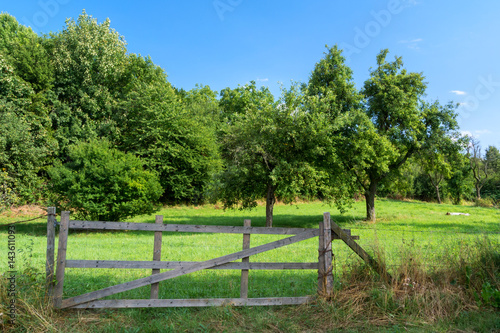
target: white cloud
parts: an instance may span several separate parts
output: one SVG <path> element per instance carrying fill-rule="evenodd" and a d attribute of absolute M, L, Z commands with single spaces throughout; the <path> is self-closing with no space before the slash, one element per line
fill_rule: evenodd
<path fill-rule="evenodd" d="M 267 78 L 262 78 L 264 79 L 257 78 L 257 80 L 255 81 L 262 82 L 267 82 L 270 80 Z"/>
<path fill-rule="evenodd" d="M 466 95 L 467 93 L 463 91 L 457 90 L 453 90 L 451 91 L 450 92 L 457 95 Z"/>
<path fill-rule="evenodd" d="M 417 43 L 423 41 L 423 39 L 421 38 L 415 38 L 417 39 L 409 40 L 401 40 L 398 42 L 404 44 L 413 43 Z"/>
<path fill-rule="evenodd" d="M 467 131 L 460 131 L 460 134 L 463 136 L 473 137 L 475 136 L 471 133 L 473 132 Z"/>
<path fill-rule="evenodd" d="M 400 40 L 399 43 L 403 44 L 407 44 L 407 47 L 411 49 L 418 50 L 420 50 L 420 48 L 418 45 L 418 43 L 422 42 L 424 40 L 421 38 L 415 38 L 417 39 L 407 40 Z"/>
<path fill-rule="evenodd" d="M 467 130 L 459 132 L 463 135 L 462 136 L 466 135 L 473 138 L 478 139 L 484 134 L 490 134 L 491 132 L 491 131 L 487 129 L 482 129 L 484 130 L 475 130 L 472 132 Z"/>

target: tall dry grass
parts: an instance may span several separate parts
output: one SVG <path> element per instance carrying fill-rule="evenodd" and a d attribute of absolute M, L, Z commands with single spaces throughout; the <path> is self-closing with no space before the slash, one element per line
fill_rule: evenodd
<path fill-rule="evenodd" d="M 401 250 L 400 262 L 389 270 L 393 278 L 389 285 L 361 260 L 342 267 L 340 276 L 336 282 L 336 289 L 331 300 L 318 301 L 323 310 L 316 313 L 315 320 L 325 323 L 324 330 L 349 329 L 369 326 L 384 326 L 398 324 L 422 326 L 435 324 L 442 321 L 453 320 L 466 311 L 481 311 L 486 310 L 499 311 L 500 299 L 500 245 L 492 243 L 488 237 L 482 237 L 471 243 L 462 243 L 457 251 L 443 251 L 440 257 L 440 264 L 435 266 L 429 265 L 421 259 L 420 249 L 408 243 Z M 382 248 L 375 244 L 374 257 L 383 262 L 385 256 Z M 489 286 L 489 291 L 485 291 L 485 286 Z M 485 297 L 490 297 L 486 302 Z"/>

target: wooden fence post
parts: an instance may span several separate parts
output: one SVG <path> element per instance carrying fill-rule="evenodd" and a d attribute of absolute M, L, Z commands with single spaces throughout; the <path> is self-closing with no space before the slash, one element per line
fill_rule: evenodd
<path fill-rule="evenodd" d="M 249 270 L 247 269 L 242 269 L 241 272 L 241 283 L 240 298 L 248 298 L 248 282 Z M 251 248 L 250 247 L 250 234 L 244 232 L 243 237 L 243 250 Z M 251 220 L 244 220 L 244 227 L 250 227 L 251 225 Z M 245 257 L 241 259 L 243 263 L 249 263 L 249 257 Z"/>
<path fill-rule="evenodd" d="M 332 248 L 332 233 L 331 226 L 330 213 L 326 212 L 323 219 L 324 237 L 324 249 L 325 281 L 325 294 L 328 298 L 332 296 L 333 288 L 333 268 L 332 263 L 333 259 Z"/>
<path fill-rule="evenodd" d="M 325 254 L 324 243 L 324 223 L 320 221 L 319 226 L 319 236 L 318 259 L 318 293 L 320 296 L 325 294 L 325 280 L 324 282 L 325 274 L 325 259 L 324 252 Z"/>
<path fill-rule="evenodd" d="M 70 211 L 63 211 L 61 214 L 61 220 L 59 236 L 58 249 L 57 259 L 56 276 L 56 285 L 54 291 L 54 304 L 56 308 L 61 308 L 62 304 L 64 277 L 66 262 L 67 239 L 68 237 Z"/>
<path fill-rule="evenodd" d="M 47 207 L 47 239 L 46 262 L 46 296 L 50 299 L 53 295 L 53 291 L 54 285 L 53 281 L 54 275 L 54 264 L 55 242 L 55 226 L 54 226 L 56 219 L 56 207 Z"/>
<path fill-rule="evenodd" d="M 327 211 L 323 216 L 323 221 L 319 223 L 319 230 L 318 267 L 318 294 L 325 297 L 331 297 L 333 289 L 332 255 L 332 249 L 331 245 L 332 239 L 332 233 L 331 226 L 330 215 Z"/>
<path fill-rule="evenodd" d="M 153 261 L 160 261 L 161 259 L 162 232 L 163 231 L 155 231 L 154 238 L 154 248 Z M 158 299 L 159 295 L 159 283 L 155 283 L 151 284 L 151 299 Z M 163 224 L 163 216 L 159 215 L 156 215 L 155 222 L 157 224 Z M 160 273 L 160 269 L 152 269 L 152 275 Z"/>

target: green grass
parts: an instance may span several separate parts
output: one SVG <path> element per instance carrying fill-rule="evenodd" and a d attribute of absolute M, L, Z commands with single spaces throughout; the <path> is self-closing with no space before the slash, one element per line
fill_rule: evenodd
<path fill-rule="evenodd" d="M 478 309 L 453 315 L 435 318 L 429 322 L 406 312 L 386 306 L 384 312 L 396 316 L 392 318 L 382 312 L 379 317 L 381 326 L 367 317 L 365 325 L 353 305 L 343 308 L 340 301 L 336 306 L 329 302 L 297 307 L 172 309 L 152 309 L 64 311 L 53 313 L 45 313 L 43 302 L 39 306 L 38 313 L 44 313 L 56 322 L 50 325 L 28 315 L 22 320 L 33 325 L 32 330 L 61 330 L 63 323 L 81 331 L 156 331 L 160 328 L 165 331 L 279 331 L 290 332 L 331 330 L 341 328 L 357 330 L 367 324 L 374 330 L 396 332 L 405 330 L 416 331 L 426 328 L 437 331 L 457 329 L 477 331 L 500 328 L 496 313 L 477 315 Z M 457 263 L 470 257 L 473 245 L 481 241 L 485 233 L 496 248 L 500 242 L 500 213 L 498 209 L 398 201 L 382 199 L 377 201 L 377 224 L 364 222 L 364 202 L 358 202 L 344 215 L 320 202 L 303 203 L 296 205 L 276 205 L 275 210 L 274 226 L 317 228 L 323 212 L 330 211 L 333 220 L 343 228 L 351 228 L 352 234 L 361 236 L 359 244 L 385 261 L 392 273 L 401 274 L 400 268 L 411 262 L 418 263 L 430 276 L 445 269 L 452 257 Z M 67 259 L 122 260 L 152 260 L 153 232 L 118 232 L 70 231 Z M 17 270 L 25 273 L 20 278 L 20 299 L 33 299 L 40 292 L 45 270 L 46 224 L 44 218 L 16 225 Z M 162 260 L 202 261 L 241 250 L 242 235 L 229 234 L 163 233 Z M 238 297 L 240 271 L 210 270 L 194 273 L 160 283 L 160 298 L 173 298 Z M 250 271 L 249 297 L 307 296 L 316 294 L 317 271 Z M 261 206 L 251 211 L 223 210 L 210 205 L 195 207 L 189 206 L 167 207 L 156 213 L 164 216 L 164 223 L 210 225 L 243 225 L 243 220 L 249 218 L 254 226 L 265 226 L 265 209 Z M 150 275 L 151 270 L 66 269 L 64 297 L 69 297 Z M 317 259 L 317 238 L 251 257 L 251 261 L 284 262 L 311 262 Z M 333 246 L 336 287 L 341 291 L 343 283 L 347 283 L 346 273 L 363 268 L 355 254 L 340 241 L 334 241 Z M 112 298 L 149 298 L 149 286 L 109 297 Z M 251 235 L 251 247 L 279 239 L 285 236 Z M 135 222 L 154 223 L 154 216 L 141 216 L 129 220 Z M 384 291 L 378 296 L 371 285 L 367 298 L 387 297 Z M 0 217 L 1 224 L 25 218 L 4 216 Z M 0 255 L 4 264 L 7 260 L 6 246 L 0 246 Z M 446 216 L 446 212 L 468 212 L 471 216 Z M 4 226 L 0 231 L 0 238 L 7 242 L 6 230 Z M 341 318 L 353 318 L 352 323 L 342 324 Z M 467 327 L 467 318 L 482 318 L 475 320 Z M 30 284 L 39 288 L 30 288 Z"/>

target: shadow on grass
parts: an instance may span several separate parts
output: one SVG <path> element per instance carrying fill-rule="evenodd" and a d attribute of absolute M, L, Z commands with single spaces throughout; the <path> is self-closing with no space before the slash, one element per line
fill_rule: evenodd
<path fill-rule="evenodd" d="M 388 225 L 366 224 L 361 217 L 357 217 L 342 215 L 332 215 L 332 221 L 342 226 L 355 229 L 357 225 L 362 228 L 387 229 L 401 230 L 410 227 L 407 231 L 412 231 L 411 226 L 415 226 L 418 231 L 439 232 L 454 232 L 452 231 L 467 233 L 496 233 L 500 232 L 500 224 L 497 222 L 480 222 L 479 226 L 477 221 L 465 221 L 463 217 L 455 222 L 448 222 L 448 221 L 429 223 L 421 223 L 412 222 L 408 223 L 400 222 L 392 222 Z M 322 222 L 322 216 L 292 215 L 275 215 L 273 227 L 296 228 L 318 228 L 319 222 Z M 207 225 L 234 226 L 243 226 L 243 220 L 241 217 L 201 216 L 188 216 L 181 221 L 177 221 L 172 224 Z M 47 228 L 46 223 L 32 222 L 28 224 L 22 224 L 16 225 L 16 234 L 32 236 L 39 236 L 44 237 L 47 232 Z M 129 232 L 136 234 L 152 234 L 152 232 L 137 231 L 85 230 L 76 230 L 72 229 L 69 234 L 117 233 Z M 253 227 L 265 227 L 265 217 L 255 217 L 251 219 Z"/>

